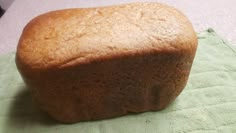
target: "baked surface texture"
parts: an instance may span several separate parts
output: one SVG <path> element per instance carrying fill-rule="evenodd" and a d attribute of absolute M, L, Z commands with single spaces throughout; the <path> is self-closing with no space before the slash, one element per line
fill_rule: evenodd
<path fill-rule="evenodd" d="M 197 38 L 192 26 L 188 19 L 179 11 L 166 5 L 157 3 L 132 3 L 123 5 L 104 7 L 76 9 L 70 9 L 54 11 L 38 16 L 28 23 L 24 29 L 17 48 L 16 59 L 16 65 L 26 84 L 30 87 L 34 99 L 41 109 L 45 111 L 55 119 L 64 122 L 70 123 L 87 120 L 93 120 L 110 118 L 127 114 L 130 112 L 138 112 L 153 111 L 162 109 L 169 105 L 180 93 L 186 84 L 197 47 Z"/>

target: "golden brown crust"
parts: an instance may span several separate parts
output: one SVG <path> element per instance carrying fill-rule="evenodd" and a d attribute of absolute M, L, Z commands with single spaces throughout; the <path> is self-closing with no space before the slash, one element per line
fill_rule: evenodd
<path fill-rule="evenodd" d="M 23 32 L 18 46 L 19 58 L 23 58 L 25 62 L 28 66 L 41 69 L 51 67 L 55 67 L 67 65 L 72 65 L 75 63 L 82 63 L 108 56 L 118 55 L 122 55 L 125 53 L 153 50 L 174 50 L 181 46 L 181 49 L 190 47 L 190 45 L 184 41 L 196 40 L 195 34 L 187 18 L 175 9 L 162 4 L 152 3 L 135 3 L 131 4 L 101 8 L 79 9 L 71 9 L 49 12 L 33 19 L 26 27 Z M 185 45 L 179 45 L 179 43 L 172 43 L 180 41 Z"/>
<path fill-rule="evenodd" d="M 70 9 L 50 12 L 37 17 L 30 22 L 25 28 L 20 39 L 17 50 L 16 59 L 16 63 L 21 74 L 25 81 L 32 89 L 34 99 L 39 103 L 40 107 L 56 119 L 65 122 L 75 122 L 83 120 L 100 119 L 113 117 L 126 114 L 129 112 L 141 112 L 161 109 L 165 107 L 178 96 L 186 84 L 197 46 L 197 40 L 196 35 L 189 20 L 181 13 L 172 7 L 157 3 L 133 3 L 124 5 L 106 7 L 82 9 Z"/>

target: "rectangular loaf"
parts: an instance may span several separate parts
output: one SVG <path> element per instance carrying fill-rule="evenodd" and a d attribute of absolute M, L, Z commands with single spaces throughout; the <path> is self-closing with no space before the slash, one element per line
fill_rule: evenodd
<path fill-rule="evenodd" d="M 33 98 L 38 105 L 53 118 L 60 121 L 69 123 L 87 120 L 95 120 L 109 118 L 128 114 L 130 112 L 138 112 L 153 111 L 162 109 L 169 105 L 180 93 L 186 84 L 194 57 L 197 46 L 197 38 L 192 26 L 188 19 L 179 11 L 166 5 L 157 3 L 133 3 L 122 5 L 92 8 L 74 9 L 68 9 L 50 12 L 39 16 L 30 21 L 24 29 L 18 44 L 16 58 L 16 62 L 18 69 L 24 80 L 31 90 Z"/>

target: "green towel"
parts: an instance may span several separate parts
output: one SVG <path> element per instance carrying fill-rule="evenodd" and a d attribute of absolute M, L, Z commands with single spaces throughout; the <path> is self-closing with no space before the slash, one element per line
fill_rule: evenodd
<path fill-rule="evenodd" d="M 32 101 L 30 95 L 16 69 L 14 58 L 15 54 L 13 53 L 6 55 L 0 57 L 0 133 L 76 133 L 157 133 L 200 133 L 205 132 L 210 133 L 227 132 L 236 133 L 236 49 L 231 46 L 221 38 L 211 29 L 198 34 L 199 44 L 197 52 L 188 83 L 184 90 L 176 100 L 168 107 L 161 111 L 136 114 L 104 120 L 96 121 L 81 122 L 74 124 L 61 124 L 51 119 L 44 113 L 42 113 Z"/>

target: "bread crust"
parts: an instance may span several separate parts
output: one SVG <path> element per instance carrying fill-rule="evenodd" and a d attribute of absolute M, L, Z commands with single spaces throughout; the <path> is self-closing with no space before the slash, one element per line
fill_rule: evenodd
<path fill-rule="evenodd" d="M 162 109 L 169 105 L 180 93 L 186 84 L 197 47 L 197 38 L 192 26 L 188 19 L 179 11 L 166 5 L 157 3 L 133 3 L 107 7 L 76 9 L 69 9 L 50 12 L 39 16 L 30 21 L 24 29 L 18 44 L 16 56 L 16 62 L 18 69 L 27 85 L 31 88 L 33 97 L 40 107 L 54 118 L 60 121 L 69 123 L 87 120 L 94 120 L 114 117 L 127 114 L 129 112 L 142 112 Z"/>

